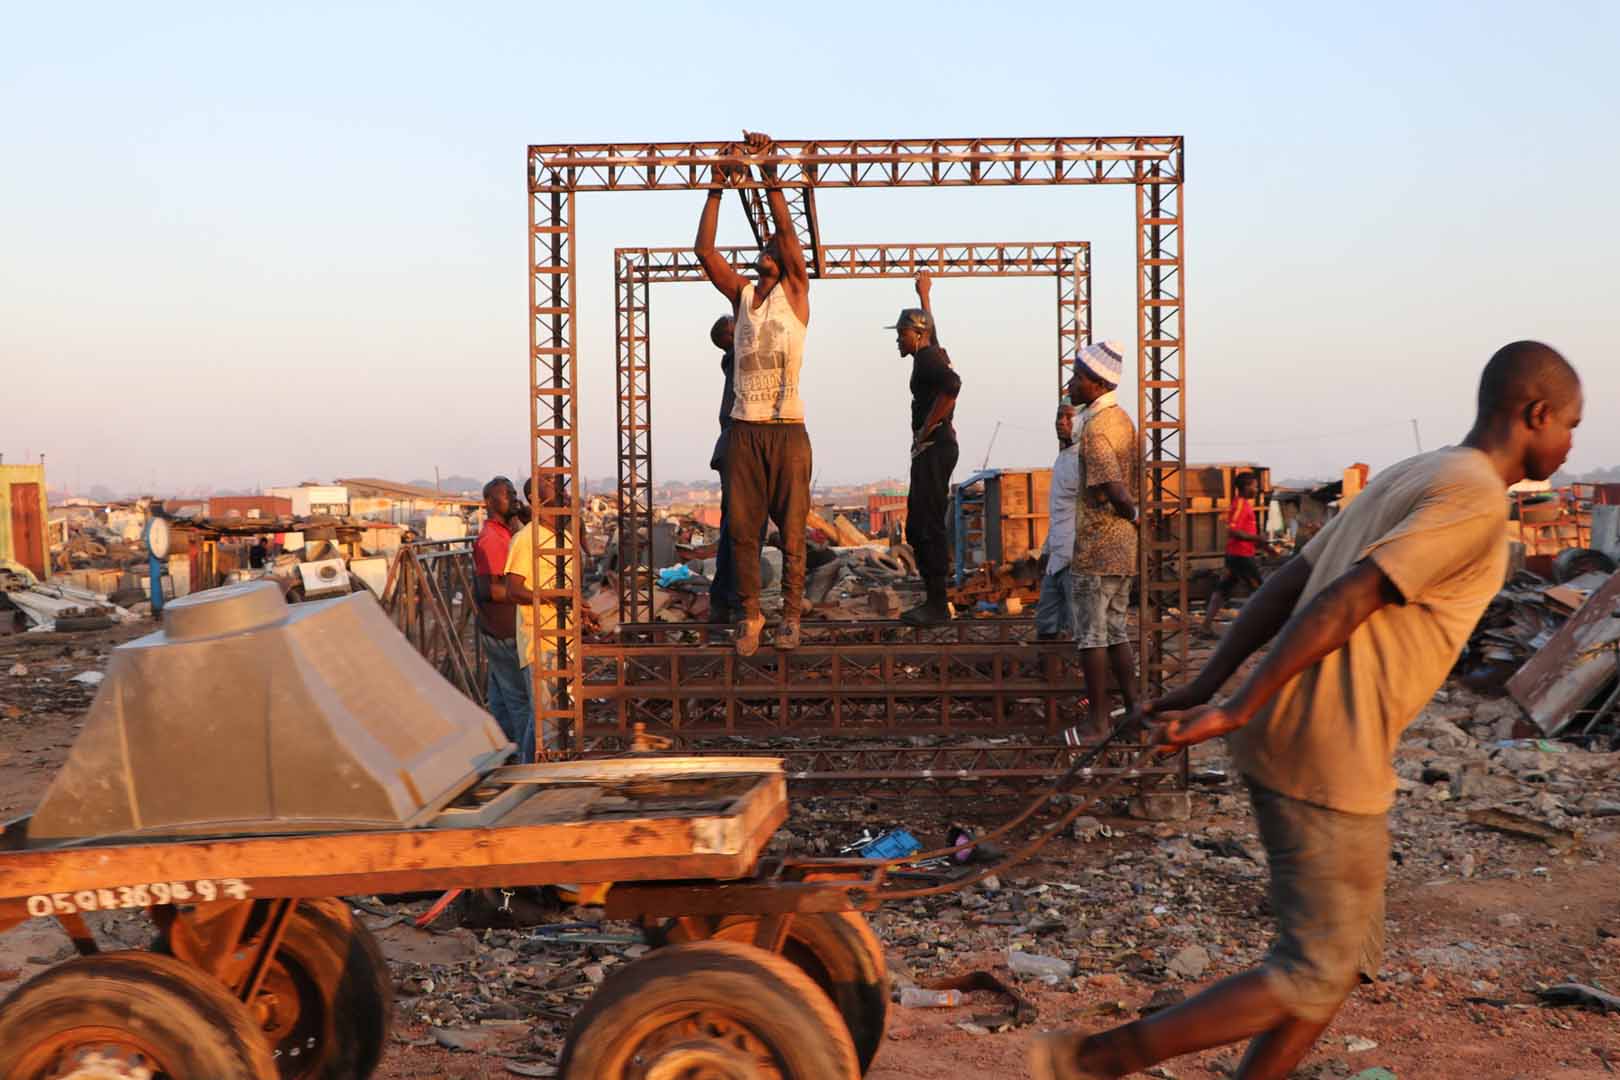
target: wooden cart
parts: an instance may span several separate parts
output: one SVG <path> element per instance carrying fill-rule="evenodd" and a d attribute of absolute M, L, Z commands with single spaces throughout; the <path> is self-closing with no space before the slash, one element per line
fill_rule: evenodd
<path fill-rule="evenodd" d="M 335 1080 L 369 1076 L 382 1057 L 391 1010 L 391 979 L 376 944 L 339 896 L 611 880 L 610 915 L 641 917 L 662 945 L 609 979 L 578 1015 L 561 1063 L 568 1080 L 649 1080 L 684 1077 L 850 1080 L 866 1068 L 882 1041 L 887 999 L 881 948 L 858 910 L 859 886 L 882 872 L 834 862 L 806 872 L 762 862 L 762 850 L 788 812 L 781 763 L 758 759 L 632 758 L 504 767 L 485 774 L 422 828 L 223 838 L 108 838 L 68 845 L 30 846 L 26 818 L 0 833 L 0 931 L 31 917 L 58 919 L 81 954 L 31 979 L 0 1005 L 0 1076 L 15 1080 Z M 84 916 L 87 912 L 144 908 L 158 928 L 150 951 L 99 952 Z"/>

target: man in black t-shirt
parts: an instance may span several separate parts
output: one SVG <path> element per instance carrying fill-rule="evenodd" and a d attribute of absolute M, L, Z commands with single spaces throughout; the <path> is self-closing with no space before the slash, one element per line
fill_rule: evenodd
<path fill-rule="evenodd" d="M 927 589 L 925 603 L 902 613 L 901 620 L 914 625 L 937 625 L 952 618 L 946 596 L 948 549 L 946 523 L 950 478 L 960 454 L 952 421 L 961 381 L 939 343 L 930 305 L 931 279 L 926 271 L 917 274 L 916 289 L 923 308 L 903 309 L 895 326 L 898 352 L 913 359 L 911 379 L 911 467 L 907 507 L 906 538 L 913 549 Z"/>
<path fill-rule="evenodd" d="M 716 558 L 716 574 L 709 591 L 711 623 L 728 624 L 742 617 L 736 591 L 736 575 L 729 532 L 730 494 L 726 479 L 725 463 L 735 399 L 734 316 L 727 315 L 719 318 L 711 328 L 711 341 L 722 353 L 723 390 L 719 416 L 720 433 L 711 456 L 710 467 L 719 473 L 721 485 L 721 518 Z"/>

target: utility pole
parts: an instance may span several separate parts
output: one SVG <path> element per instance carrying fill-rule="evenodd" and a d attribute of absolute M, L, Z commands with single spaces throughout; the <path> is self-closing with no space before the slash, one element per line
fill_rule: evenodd
<path fill-rule="evenodd" d="M 1411 421 L 1417 452 L 1422 454 L 1423 450 L 1419 426 L 1419 422 L 1417 418 L 1412 418 Z"/>
<path fill-rule="evenodd" d="M 1002 421 L 998 420 L 993 431 L 981 468 L 981 472 L 987 469 L 993 447 L 1002 425 Z"/>

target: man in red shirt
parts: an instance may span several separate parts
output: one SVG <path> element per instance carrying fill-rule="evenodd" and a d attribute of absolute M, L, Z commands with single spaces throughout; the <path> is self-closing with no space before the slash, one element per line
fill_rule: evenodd
<path fill-rule="evenodd" d="M 1272 548 L 1258 529 L 1255 501 L 1258 491 L 1258 480 L 1253 473 L 1243 473 L 1235 480 L 1236 494 L 1228 513 L 1224 573 L 1209 601 L 1201 631 L 1211 635 L 1215 617 L 1239 585 L 1246 585 L 1252 590 L 1258 590 L 1263 581 L 1255 558 L 1257 547 L 1270 553 Z"/>
<path fill-rule="evenodd" d="M 512 516 L 515 510 L 516 492 L 510 479 L 499 475 L 484 486 L 486 520 L 474 546 L 475 581 L 479 636 L 489 672 L 486 690 L 487 707 L 509 739 L 519 747 L 519 762 L 530 762 L 534 755 L 533 723 L 529 684 L 519 660 L 516 637 L 517 607 L 506 590 L 505 571 L 512 539 Z"/>

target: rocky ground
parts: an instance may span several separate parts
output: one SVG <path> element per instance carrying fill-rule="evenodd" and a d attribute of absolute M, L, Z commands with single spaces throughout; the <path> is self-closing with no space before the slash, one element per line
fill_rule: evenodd
<path fill-rule="evenodd" d="M 1387 959 L 1380 981 L 1360 991 L 1299 1075 L 1309 1077 L 1595 1080 L 1620 1071 L 1620 1025 L 1597 1011 L 1542 1003 L 1537 991 L 1568 981 L 1614 990 L 1620 974 L 1620 784 L 1615 755 L 1586 753 L 1563 744 L 1511 744 L 1513 710 L 1454 689 L 1436 699 L 1404 742 L 1398 764 L 1403 788 L 1394 814 Z M 1269 937 L 1264 870 L 1243 794 L 1230 778 L 1219 747 L 1200 748 L 1191 819 L 1153 824 L 1124 817 L 1123 803 L 1109 803 L 1034 861 L 960 893 L 888 907 L 873 916 L 897 983 L 985 969 L 1015 983 L 1039 1010 L 1034 1025 L 1003 1028 L 996 996 L 976 993 L 957 1009 L 892 1009 L 888 1039 L 870 1075 L 876 1080 L 958 1077 L 967 1069 L 996 1077 L 1024 1077 L 1023 1050 L 1032 1031 L 1058 1026 L 1102 1027 L 1168 1003 L 1259 958 Z M 604 924 L 588 909 L 527 910 L 541 924 L 521 929 L 413 928 L 426 899 L 396 905 L 364 896 L 350 901 L 381 940 L 393 968 L 398 996 L 395 1034 L 384 1078 L 550 1076 L 570 1017 L 600 982 L 647 949 L 632 925 Z M 95 688 L 73 678 L 104 667 L 109 649 L 139 627 L 101 633 L 0 638 L 0 817 L 13 817 L 34 805 L 69 746 Z M 940 807 L 924 800 L 816 799 L 797 806 L 778 846 L 803 851 L 835 850 L 863 832 L 901 825 L 936 841 L 945 813 L 985 829 L 1016 812 L 1016 804 Z M 0 936 L 0 995 L 70 952 L 57 927 L 36 921 Z M 1192 1079 L 1229 1076 L 1238 1053 L 1225 1049 L 1170 1063 L 1154 1075 Z M 151 933 L 139 916 L 118 915 L 96 925 L 108 945 L 139 946 Z M 1009 964 L 1051 974 L 1019 976 Z"/>

